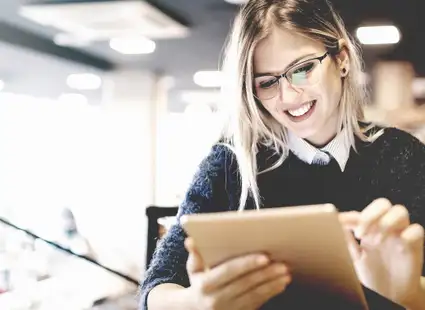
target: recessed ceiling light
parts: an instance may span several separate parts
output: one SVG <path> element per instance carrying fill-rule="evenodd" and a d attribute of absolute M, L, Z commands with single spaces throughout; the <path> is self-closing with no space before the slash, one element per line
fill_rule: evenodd
<path fill-rule="evenodd" d="M 139 37 L 116 38 L 111 39 L 109 44 L 112 49 L 116 51 L 125 55 L 149 54 L 154 52 L 156 48 L 155 42 L 147 38 L 138 36 Z"/>
<path fill-rule="evenodd" d="M 97 75 L 89 73 L 85 73 L 81 74 L 72 74 L 68 76 L 67 80 L 67 84 L 70 88 L 78 90 L 95 90 L 100 88 L 102 84 L 102 82 L 101 78 Z"/>
<path fill-rule="evenodd" d="M 397 44 L 400 40 L 400 32 L 398 28 L 392 25 L 386 26 L 371 26 L 359 27 L 356 32 L 357 37 L 362 44 L 368 45 L 391 44 Z"/>
<path fill-rule="evenodd" d="M 222 73 L 219 71 L 199 71 L 195 73 L 193 78 L 195 83 L 200 86 L 203 87 L 220 87 L 222 84 Z"/>

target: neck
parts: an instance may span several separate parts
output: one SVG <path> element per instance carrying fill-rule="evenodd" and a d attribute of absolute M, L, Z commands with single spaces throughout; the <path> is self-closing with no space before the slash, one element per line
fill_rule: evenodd
<path fill-rule="evenodd" d="M 330 118 L 328 122 L 313 135 L 309 137 L 306 138 L 306 141 L 318 148 L 326 146 L 330 141 L 335 138 L 338 132 L 338 113 L 336 110 L 334 116 Z"/>
<path fill-rule="evenodd" d="M 322 148 L 324 147 L 336 137 L 336 133 L 328 139 L 319 141 L 314 140 L 314 141 L 310 139 L 306 139 L 307 142 L 309 143 L 313 146 L 317 148 Z"/>
<path fill-rule="evenodd" d="M 325 146 L 335 138 L 337 134 L 337 131 L 335 130 L 331 130 L 328 132 L 322 132 L 319 134 L 312 137 L 307 138 L 306 141 L 317 148 L 321 148 Z"/>

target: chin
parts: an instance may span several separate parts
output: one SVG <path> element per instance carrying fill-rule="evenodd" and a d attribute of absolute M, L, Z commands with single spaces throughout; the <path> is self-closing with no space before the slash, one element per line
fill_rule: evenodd
<path fill-rule="evenodd" d="M 325 145 L 333 138 L 336 133 L 332 128 L 329 128 L 328 124 L 325 123 L 316 124 L 308 128 L 298 128 L 290 129 L 294 134 L 303 139 L 308 141 L 314 145 L 321 146 Z"/>
<path fill-rule="evenodd" d="M 319 131 L 320 133 L 320 128 L 324 128 L 324 124 L 321 123 L 323 122 L 317 122 L 317 119 L 309 119 L 305 121 L 299 123 L 295 123 L 288 119 L 285 119 L 284 122 L 281 122 L 283 126 L 299 137 L 305 139 L 318 134 Z"/>
<path fill-rule="evenodd" d="M 317 136 L 318 132 L 319 131 L 315 128 L 308 128 L 304 129 L 297 129 L 299 130 L 294 129 L 290 129 L 294 134 L 303 139 L 309 140 L 309 139 L 314 137 Z"/>

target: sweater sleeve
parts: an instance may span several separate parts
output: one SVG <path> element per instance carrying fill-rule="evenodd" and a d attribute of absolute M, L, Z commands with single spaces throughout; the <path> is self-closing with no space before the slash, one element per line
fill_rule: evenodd
<path fill-rule="evenodd" d="M 225 179 L 230 163 L 230 150 L 226 147 L 222 145 L 215 145 L 208 156 L 202 161 L 187 192 L 184 200 L 180 206 L 177 216 L 177 224 L 173 225 L 161 241 L 159 242 L 144 278 L 140 290 L 140 304 L 139 309 L 147 310 L 147 296 L 151 289 L 160 284 L 167 283 L 174 283 L 186 287 L 190 285 L 186 269 L 186 263 L 188 254 L 184 246 L 184 241 L 187 236 L 179 223 L 180 217 L 185 214 L 214 212 L 228 210 L 228 200 L 225 187 Z"/>
<path fill-rule="evenodd" d="M 411 221 L 421 224 L 425 227 L 425 145 L 416 138 L 408 133 L 394 128 L 388 128 L 388 135 L 390 138 L 385 141 L 384 148 L 391 150 L 391 161 L 389 166 L 385 165 L 386 172 L 390 174 L 388 180 L 390 180 L 388 197 L 393 204 L 402 204 L 408 209 L 411 216 Z"/>
<path fill-rule="evenodd" d="M 410 216 L 411 223 L 417 223 L 425 227 L 425 145 L 415 137 L 406 132 L 393 128 L 388 130 L 390 138 L 384 143 L 388 144 L 384 147 L 391 150 L 391 155 L 392 159 L 390 165 L 385 168 L 389 174 L 388 180 L 390 180 L 389 188 L 390 188 L 387 198 L 394 204 L 402 204 L 408 209 Z M 425 277 L 425 265 L 422 273 Z"/>

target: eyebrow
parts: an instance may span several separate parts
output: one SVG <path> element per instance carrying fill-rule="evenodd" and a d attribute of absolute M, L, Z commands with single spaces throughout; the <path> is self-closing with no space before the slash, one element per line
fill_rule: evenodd
<path fill-rule="evenodd" d="M 290 63 L 286 66 L 286 68 L 281 72 L 284 72 L 289 68 L 302 60 L 308 57 L 311 57 L 316 55 L 316 53 L 311 53 L 299 57 L 295 59 Z M 272 75 L 272 76 L 276 75 L 270 72 L 266 72 L 264 73 L 256 73 L 254 74 L 254 78 L 264 76 L 269 76 Z"/>

